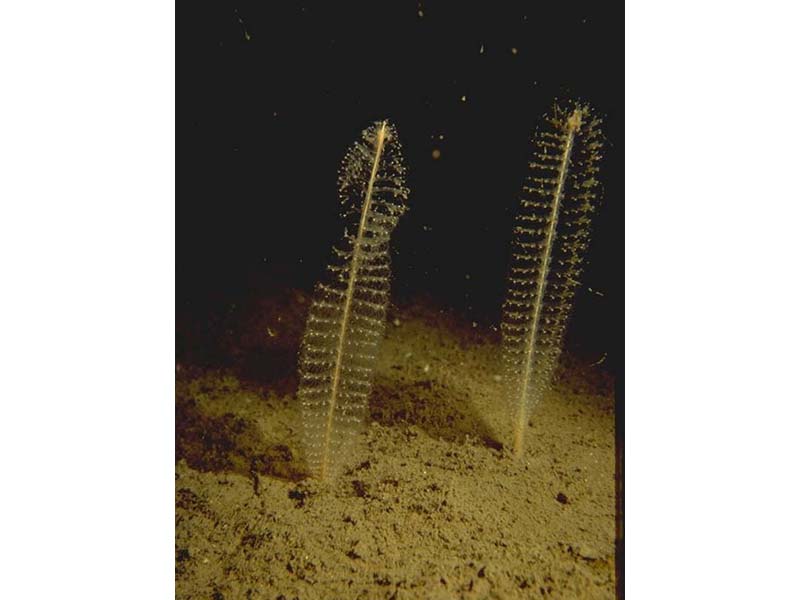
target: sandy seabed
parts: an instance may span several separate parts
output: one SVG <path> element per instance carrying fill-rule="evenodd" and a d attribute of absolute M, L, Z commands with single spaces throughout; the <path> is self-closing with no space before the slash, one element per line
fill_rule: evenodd
<path fill-rule="evenodd" d="M 302 460 L 300 415 L 296 400 L 296 356 L 309 296 L 289 290 L 279 297 L 253 302 L 242 319 L 227 330 L 226 351 L 233 357 L 232 368 L 219 369 L 179 363 L 176 380 L 176 598 L 181 599 L 350 599 L 613 598 L 615 594 L 615 429 L 613 380 L 601 368 L 564 355 L 552 390 L 534 411 L 527 431 L 524 457 L 514 461 L 506 448 L 511 421 L 499 381 L 501 370 L 498 333 L 461 320 L 424 302 L 391 310 L 372 395 L 368 423 L 339 475 L 325 484 L 306 478 Z"/>

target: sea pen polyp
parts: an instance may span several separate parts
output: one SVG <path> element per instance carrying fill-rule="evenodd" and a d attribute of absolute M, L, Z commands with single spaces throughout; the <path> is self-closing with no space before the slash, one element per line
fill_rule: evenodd
<path fill-rule="evenodd" d="M 543 128 L 535 132 L 533 160 L 529 164 L 531 173 L 525 185 L 513 232 L 511 266 L 502 324 L 505 379 L 510 411 L 513 416 L 513 453 L 520 457 L 524 446 L 524 435 L 531 411 L 547 389 L 560 352 L 567 321 L 581 272 L 588 243 L 591 214 L 596 209 L 600 150 L 600 121 L 587 106 L 575 104 L 565 108 L 556 107 Z"/>
<path fill-rule="evenodd" d="M 346 459 L 352 437 L 362 423 L 367 406 L 379 342 L 384 332 L 390 273 L 389 239 L 405 207 L 408 191 L 404 183 L 405 170 L 395 129 L 385 120 L 364 130 L 359 141 L 351 147 L 342 164 L 339 181 L 340 196 L 347 225 L 342 241 L 334 250 L 334 262 L 328 266 L 328 280 L 319 284 L 311 306 L 300 355 L 300 383 L 298 395 L 302 403 L 306 457 L 312 475 L 324 480 L 330 476 L 335 458 L 338 463 Z"/>

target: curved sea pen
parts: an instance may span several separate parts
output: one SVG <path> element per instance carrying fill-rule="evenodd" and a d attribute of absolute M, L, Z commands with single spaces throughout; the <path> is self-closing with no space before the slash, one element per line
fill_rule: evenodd
<path fill-rule="evenodd" d="M 514 416 L 513 451 L 516 457 L 522 454 L 525 428 L 531 411 L 547 389 L 560 352 L 567 321 L 588 245 L 591 214 L 596 208 L 601 139 L 600 121 L 586 105 L 575 104 L 564 108 L 556 107 L 546 122 L 546 126 L 535 133 L 533 159 L 529 164 L 531 172 L 525 185 L 513 232 L 511 267 L 502 324 L 505 379 L 511 412 Z"/>
<path fill-rule="evenodd" d="M 349 150 L 343 161 L 339 179 L 339 191 L 347 224 L 342 242 L 334 250 L 334 260 L 328 267 L 328 279 L 318 285 L 310 310 L 300 355 L 300 383 L 298 395 L 302 403 L 306 457 L 312 475 L 324 480 L 330 475 L 334 461 L 346 457 L 349 442 L 363 421 L 371 388 L 378 347 L 384 331 L 389 287 L 390 266 L 389 245 L 390 236 L 405 208 L 408 191 L 404 183 L 405 170 L 396 131 L 386 120 L 374 124 L 363 131 L 360 139 Z"/>

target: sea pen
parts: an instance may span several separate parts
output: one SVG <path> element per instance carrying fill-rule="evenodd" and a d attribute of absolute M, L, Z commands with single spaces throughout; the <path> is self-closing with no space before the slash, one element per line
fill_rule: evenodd
<path fill-rule="evenodd" d="M 339 180 L 339 189 L 346 226 L 342 241 L 334 249 L 334 260 L 328 267 L 328 279 L 318 284 L 310 309 L 300 355 L 300 383 L 298 393 L 302 406 L 306 458 L 311 474 L 321 479 L 329 478 L 336 464 L 346 460 L 350 442 L 364 421 L 379 344 L 384 332 L 388 300 L 390 269 L 389 243 L 391 234 L 403 212 L 409 192 L 404 183 L 405 169 L 395 128 L 384 120 L 366 128 L 343 160 Z"/>
<path fill-rule="evenodd" d="M 535 133 L 533 158 L 513 230 L 511 265 L 502 323 L 505 379 L 510 411 L 513 416 L 513 452 L 518 458 L 523 452 L 524 435 L 531 411 L 548 388 L 561 348 L 568 318 L 588 247 L 591 216 L 597 205 L 599 184 L 597 177 L 601 155 L 600 121 L 587 105 L 571 104 L 564 107 L 556 106 L 543 127 Z"/>

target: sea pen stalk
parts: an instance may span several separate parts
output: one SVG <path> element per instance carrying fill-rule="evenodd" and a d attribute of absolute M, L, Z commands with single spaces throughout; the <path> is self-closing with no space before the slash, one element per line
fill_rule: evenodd
<path fill-rule="evenodd" d="M 345 221 L 358 222 L 353 235 L 347 229 L 340 245 L 334 249 L 335 260 L 329 267 L 329 280 L 319 284 L 310 311 L 300 357 L 300 386 L 298 392 L 303 408 L 306 456 L 312 474 L 323 480 L 332 475 L 334 457 L 345 461 L 352 437 L 362 423 L 371 387 L 378 346 L 384 330 L 389 284 L 389 237 L 405 207 L 408 191 L 404 184 L 405 172 L 395 129 L 386 121 L 381 121 L 366 130 L 344 159 L 339 181 Z"/>
<path fill-rule="evenodd" d="M 556 107 L 544 127 L 535 133 L 533 159 L 529 164 L 532 173 L 524 186 L 513 234 L 512 262 L 502 325 L 507 391 L 513 422 L 513 454 L 518 457 L 523 453 L 525 431 L 532 410 L 547 389 L 560 352 L 567 320 L 582 269 L 589 238 L 590 215 L 596 208 L 598 182 L 596 178 L 601 147 L 599 121 L 587 106 L 574 105 L 566 108 Z"/>

